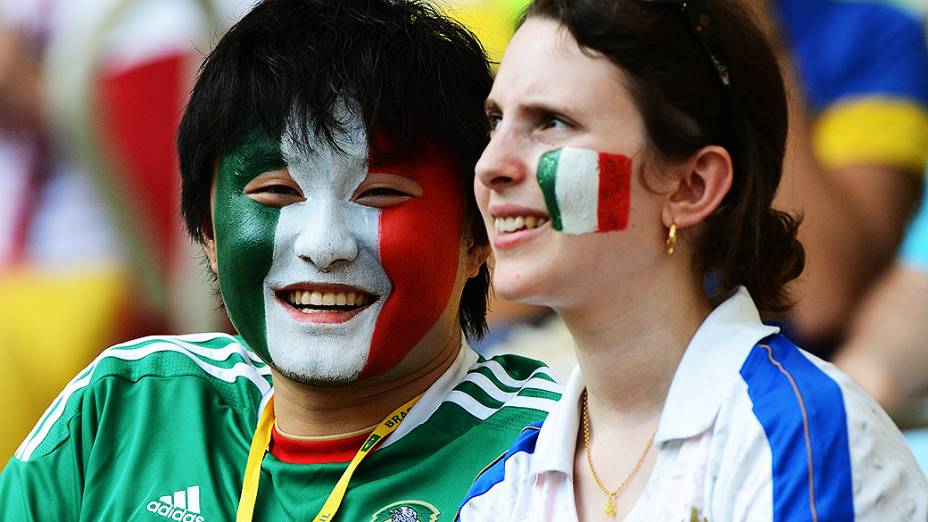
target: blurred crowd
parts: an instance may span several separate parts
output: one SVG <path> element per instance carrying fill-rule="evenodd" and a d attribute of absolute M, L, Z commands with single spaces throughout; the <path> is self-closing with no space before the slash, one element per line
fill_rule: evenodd
<path fill-rule="evenodd" d="M 0 456 L 10 455 L 57 393 L 107 345 L 143 335 L 228 329 L 205 273 L 193 261 L 201 256 L 184 236 L 179 218 L 179 183 L 174 146 L 175 130 L 199 62 L 213 41 L 252 5 L 250 0 L 0 0 L 0 190 L 0 277 L 0 391 L 4 429 L 0 439 Z M 806 272 L 793 289 L 795 311 L 777 322 L 802 346 L 836 363 L 888 408 L 903 428 L 928 426 L 928 211 L 928 47 L 925 24 L 928 0 L 768 0 L 754 4 L 780 49 L 791 84 L 791 137 L 778 205 L 805 217 L 800 234 L 807 252 Z M 564 377 L 573 365 L 569 334 L 548 310 L 494 301 L 488 337 L 476 348 L 487 354 L 514 351 L 546 360 Z M 499 61 L 527 0 L 448 0 L 436 4 L 469 26 L 482 40 L 492 61 Z"/>

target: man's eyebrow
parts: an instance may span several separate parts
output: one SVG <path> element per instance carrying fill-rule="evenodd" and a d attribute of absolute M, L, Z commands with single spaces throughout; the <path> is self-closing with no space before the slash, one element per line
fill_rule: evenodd
<path fill-rule="evenodd" d="M 287 162 L 283 156 L 280 145 L 267 138 L 252 135 L 232 150 L 220 156 L 219 161 L 220 166 L 225 165 L 234 166 L 232 172 L 237 176 L 253 177 L 257 171 L 267 171 L 280 169 L 286 166 Z"/>
<path fill-rule="evenodd" d="M 489 98 L 484 102 L 484 107 L 486 112 L 498 112 L 499 108 L 496 102 Z"/>
<path fill-rule="evenodd" d="M 379 147 L 370 151 L 367 159 L 368 165 L 368 169 L 377 168 L 381 168 L 395 164 L 404 160 L 405 158 L 391 148 L 385 148 Z"/>

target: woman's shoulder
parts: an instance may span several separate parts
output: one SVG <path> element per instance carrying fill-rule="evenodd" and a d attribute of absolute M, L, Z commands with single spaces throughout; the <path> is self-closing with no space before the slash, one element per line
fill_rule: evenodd
<path fill-rule="evenodd" d="M 532 462 L 543 421 L 539 421 L 524 428 L 508 451 L 484 468 L 476 478 L 461 505 L 456 520 L 508 519 L 514 503 L 518 503 L 519 492 L 531 473 Z"/>
<path fill-rule="evenodd" d="M 928 484 L 918 468 L 898 429 L 878 404 L 837 367 L 801 349 L 784 336 L 776 335 L 759 342 L 750 352 L 740 369 L 741 382 L 723 403 L 716 422 L 714 444 L 720 457 L 714 466 L 718 472 L 718 489 L 724 497 L 724 490 L 740 491 L 744 484 L 753 483 L 765 491 L 764 496 L 773 497 L 773 509 L 794 509 L 790 516 L 807 516 L 811 510 L 827 511 L 829 519 L 850 519 L 867 515 L 877 519 L 909 520 L 908 514 L 928 513 Z"/>

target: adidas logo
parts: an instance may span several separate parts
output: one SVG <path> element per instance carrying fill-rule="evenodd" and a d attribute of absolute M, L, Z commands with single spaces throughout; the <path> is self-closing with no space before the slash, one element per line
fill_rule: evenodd
<path fill-rule="evenodd" d="M 151 512 L 158 515 L 171 520 L 183 522 L 205 522 L 204 517 L 200 513 L 200 486 L 191 486 L 184 490 L 176 491 L 171 495 L 166 495 L 161 497 L 157 500 L 152 500 L 147 504 L 146 509 Z"/>

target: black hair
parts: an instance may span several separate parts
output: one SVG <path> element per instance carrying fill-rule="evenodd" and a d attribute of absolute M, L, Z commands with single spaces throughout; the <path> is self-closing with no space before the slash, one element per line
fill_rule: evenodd
<path fill-rule="evenodd" d="M 484 50 L 475 36 L 460 24 L 439 14 L 423 0 L 264 0 L 224 35 L 203 63 L 179 129 L 178 148 L 182 178 L 182 213 L 189 235 L 198 242 L 204 241 L 204 227 L 209 226 L 211 185 L 218 159 L 238 145 L 257 127 L 271 136 L 280 136 L 293 114 L 297 126 L 304 139 L 311 133 L 338 148 L 337 137 L 346 130 L 333 112 L 338 99 L 349 98 L 361 109 L 370 144 L 376 131 L 382 129 L 398 155 L 421 155 L 428 139 L 452 153 L 468 203 L 468 232 L 477 246 L 489 243 L 471 190 L 475 164 L 487 143 L 487 125 L 482 106 L 493 82 Z M 486 264 L 464 286 L 459 315 L 462 328 L 469 337 L 480 338 L 485 332 L 489 274 Z"/>
<path fill-rule="evenodd" d="M 709 296 L 718 301 L 740 284 L 747 287 L 763 315 L 770 316 L 784 312 L 792 305 L 785 285 L 800 275 L 804 265 L 804 251 L 796 236 L 800 220 L 770 207 L 781 177 L 787 132 L 787 101 L 784 82 L 774 50 L 750 12 L 735 0 L 703 0 L 713 25 L 717 28 L 721 49 L 709 49 L 726 62 L 731 85 L 726 85 L 680 2 L 629 0 L 535 0 L 526 11 L 525 18 L 540 17 L 557 21 L 567 29 L 587 53 L 606 58 L 624 70 L 627 88 L 644 120 L 650 149 L 659 159 L 684 160 L 706 145 L 721 145 L 731 153 L 734 171 L 732 187 L 717 210 L 708 218 L 698 238 L 693 261 L 700 276 L 710 276 L 716 291 Z"/>

